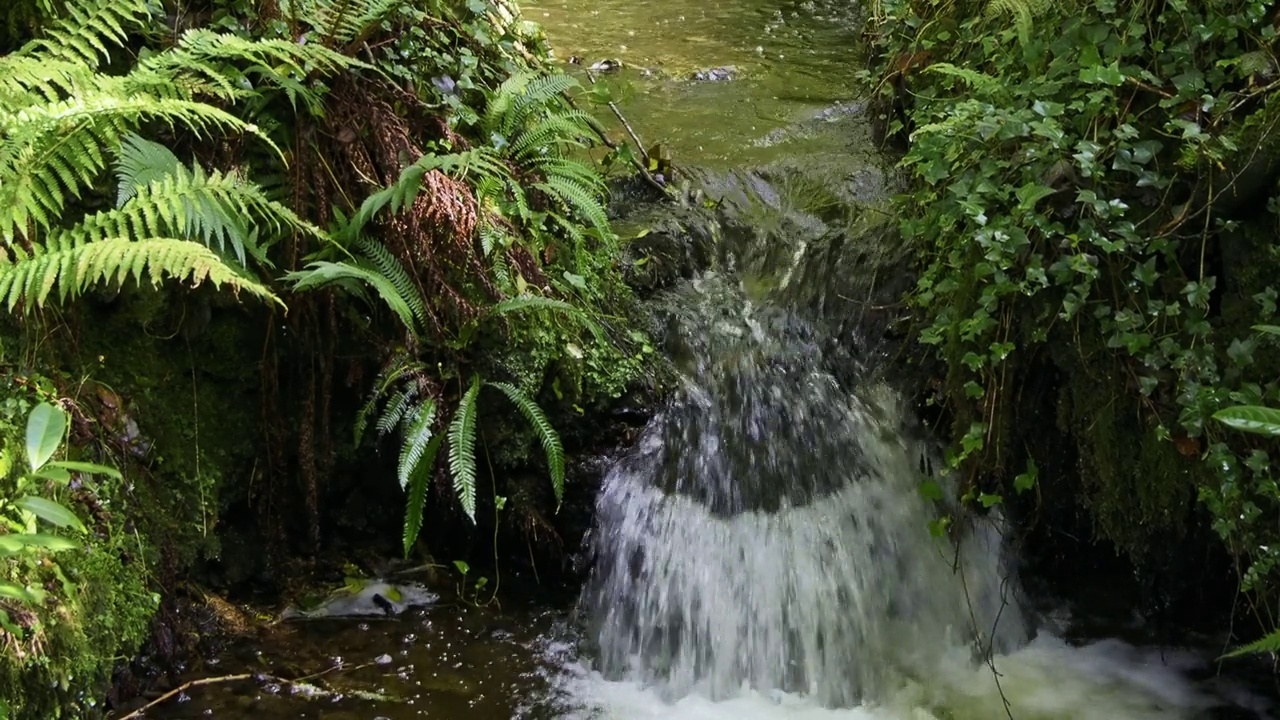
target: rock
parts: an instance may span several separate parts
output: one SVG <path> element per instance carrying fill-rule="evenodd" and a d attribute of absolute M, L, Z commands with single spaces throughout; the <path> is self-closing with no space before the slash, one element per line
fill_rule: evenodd
<path fill-rule="evenodd" d="M 281 616 L 282 620 L 397 615 L 412 607 L 421 607 L 435 603 L 439 596 L 420 585 L 412 583 L 391 583 L 378 579 L 353 582 L 335 592 L 314 608 L 305 610 L 294 607 L 287 608 Z"/>
<path fill-rule="evenodd" d="M 733 79 L 739 70 L 734 65 L 726 66 L 713 67 L 695 71 L 690 78 L 697 81 L 710 82 L 718 82 Z"/>

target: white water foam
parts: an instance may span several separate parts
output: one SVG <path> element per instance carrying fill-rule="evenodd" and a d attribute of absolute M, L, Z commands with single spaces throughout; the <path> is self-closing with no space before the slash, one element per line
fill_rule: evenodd
<path fill-rule="evenodd" d="M 1058 638 L 1043 634 L 1022 649 L 996 658 L 1000 687 L 988 665 L 974 663 L 966 650 L 938 648 L 936 673 L 926 680 L 909 681 L 885 695 L 878 704 L 846 708 L 827 708 L 802 695 L 778 692 L 763 693 L 744 687 L 736 696 L 714 701 L 698 690 L 672 701 L 658 688 L 635 681 L 611 681 L 577 663 L 569 665 L 559 682 L 559 693 L 568 699 L 565 720 L 998 720 L 1011 716 L 1017 720 L 1192 720 L 1224 702 L 1196 686 L 1186 674 L 1203 663 L 1191 654 L 1140 648 L 1111 640 L 1075 648 Z M 1257 718 L 1269 717 L 1259 707 Z"/>

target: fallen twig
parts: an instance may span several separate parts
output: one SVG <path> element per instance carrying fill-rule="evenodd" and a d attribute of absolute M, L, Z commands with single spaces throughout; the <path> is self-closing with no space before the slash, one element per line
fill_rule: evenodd
<path fill-rule="evenodd" d="M 204 686 L 233 682 L 238 682 L 258 678 L 283 684 L 293 685 L 301 684 L 338 670 L 357 670 L 373 666 L 377 663 L 365 663 L 353 666 L 334 665 L 321 671 L 293 679 L 288 679 L 261 673 L 242 673 L 196 679 L 185 683 L 174 689 L 165 693 L 137 709 L 115 720 L 138 720 L 145 717 L 146 712 L 190 690 Z"/>
<path fill-rule="evenodd" d="M 612 101 L 608 103 L 615 115 L 622 123 L 634 141 L 643 160 L 631 155 L 632 164 L 646 182 L 665 196 L 669 196 L 670 190 L 656 179 L 648 169 L 649 157 L 635 132 Z M 588 123 L 604 145 L 610 149 L 615 151 L 619 149 L 619 144 L 608 137 L 607 131 L 599 121 L 587 113 Z M 572 109 L 579 110 L 577 103 L 566 93 L 562 95 Z M 594 86 L 595 76 L 588 70 L 587 75 Z"/>
<path fill-rule="evenodd" d="M 643 143 L 635 131 L 614 102 L 610 100 L 606 103 L 610 109 L 626 130 L 636 145 L 638 151 L 646 167 L 651 164 L 651 159 L 647 152 Z M 588 69 L 586 73 L 589 80 L 593 86 L 596 85 L 596 76 Z"/>

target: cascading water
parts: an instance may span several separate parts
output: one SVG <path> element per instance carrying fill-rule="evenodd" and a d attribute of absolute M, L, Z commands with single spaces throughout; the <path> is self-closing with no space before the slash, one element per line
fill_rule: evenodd
<path fill-rule="evenodd" d="M 652 421 L 634 450 L 609 473 L 598 501 L 598 528 L 591 543 L 596 567 L 583 597 L 603 676 L 654 685 L 669 699 L 696 693 L 718 700 L 743 690 L 801 692 L 828 706 L 850 706 L 901 685 L 903 678 L 927 673 L 929 658 L 991 632 L 997 612 L 1004 611 L 997 630 L 1015 641 L 1022 629 L 1015 609 L 1001 606 L 1002 579 L 997 549 L 966 541 L 963 555 L 927 530 L 932 511 L 918 491 L 928 448 L 910 439 L 901 400 L 864 372 L 862 385 L 842 388 L 826 369 L 814 326 L 791 307 L 748 299 L 742 279 L 708 274 L 671 298 L 671 327 L 681 386 L 669 408 Z"/>

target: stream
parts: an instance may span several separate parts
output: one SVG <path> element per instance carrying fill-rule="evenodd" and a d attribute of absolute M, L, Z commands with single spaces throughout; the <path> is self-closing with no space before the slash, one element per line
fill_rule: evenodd
<path fill-rule="evenodd" d="M 921 469 L 935 461 L 939 450 L 915 425 L 905 402 L 870 368 L 880 361 L 859 345 L 836 357 L 827 319 L 793 290 L 823 263 L 805 239 L 770 235 L 732 251 L 733 258 L 666 293 L 658 303 L 681 382 L 672 400 L 608 472 L 597 503 L 597 526 L 589 539 L 593 571 L 577 602 L 558 608 L 514 599 L 479 609 L 444 586 L 437 601 L 396 616 L 283 623 L 260 646 L 235 648 L 200 671 L 296 677 L 342 667 L 312 684 L 280 684 L 266 677 L 199 687 L 147 715 L 153 718 L 404 720 L 420 718 L 531 719 L 812 720 L 1242 720 L 1273 717 L 1273 701 L 1216 672 L 1216 648 L 1204 640 L 1179 647 L 1144 645 L 1134 623 L 1119 622 L 1111 638 L 1069 603 L 1025 598 L 994 518 L 955 533 L 960 549 L 929 534 L 932 510 L 919 491 Z M 620 60 L 623 68 L 600 77 L 620 94 L 620 108 L 648 143 L 661 143 L 681 162 L 722 170 L 779 163 L 804 166 L 826 182 L 853 184 L 844 196 L 876 202 L 885 182 L 849 78 L 857 64 L 857 8 L 846 0 L 537 0 L 523 5 L 526 18 L 543 24 L 560 60 Z M 729 78 L 695 79 L 698 70 L 733 67 Z"/>

